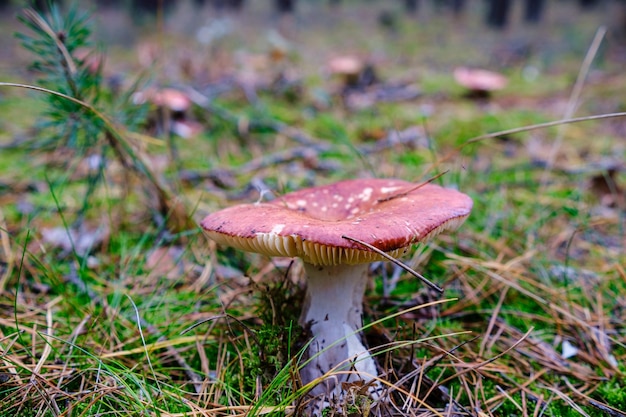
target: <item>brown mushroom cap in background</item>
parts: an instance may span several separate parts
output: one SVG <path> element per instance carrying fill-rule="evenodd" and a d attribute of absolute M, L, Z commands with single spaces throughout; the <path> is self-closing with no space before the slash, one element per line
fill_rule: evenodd
<path fill-rule="evenodd" d="M 243 250 L 274 256 L 300 257 L 305 262 L 317 265 L 354 264 L 370 262 L 383 259 L 380 255 L 341 236 L 346 236 L 363 241 L 393 256 L 399 256 L 412 244 L 423 241 L 445 230 L 457 228 L 470 213 L 472 206 L 470 197 L 458 191 L 428 184 L 408 193 L 416 184 L 400 180 L 384 179 L 360 179 L 343 181 L 329 185 L 305 189 L 287 194 L 271 202 L 263 203 L 238 205 L 210 214 L 201 223 L 209 237 L 217 242 Z"/>

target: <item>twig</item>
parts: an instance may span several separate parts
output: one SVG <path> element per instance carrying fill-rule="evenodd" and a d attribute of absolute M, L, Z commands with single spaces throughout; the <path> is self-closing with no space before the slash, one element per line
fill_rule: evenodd
<path fill-rule="evenodd" d="M 283 150 L 269 155 L 254 159 L 231 171 L 243 174 L 249 173 L 280 164 L 288 163 L 293 161 L 302 159 L 304 160 L 313 158 L 318 156 L 318 154 L 332 150 L 334 146 L 327 143 L 321 143 L 313 145 L 294 147 L 294 148 Z"/>
<path fill-rule="evenodd" d="M 35 367 L 32 372 L 31 382 L 34 382 L 35 377 L 39 375 L 44 364 L 48 357 L 52 351 L 51 345 L 49 340 L 45 337 L 43 337 L 45 344 L 44 349 Z M 49 306 L 46 312 L 46 331 L 42 335 L 52 337 L 53 333 L 52 312 Z"/>
<path fill-rule="evenodd" d="M 414 191 L 415 191 L 432 182 L 439 178 L 448 172 L 448 169 L 412 187 L 407 190 L 397 194 L 384 198 L 376 200 L 379 203 L 389 201 L 398 198 L 403 197 Z"/>
<path fill-rule="evenodd" d="M 72 332 L 71 339 L 69 342 L 69 346 L 70 346 L 68 354 L 64 355 L 68 358 L 72 357 L 74 349 L 76 340 L 80 334 L 85 330 L 85 326 L 92 316 L 88 314 L 78 325 Z M 66 375 L 66 371 L 69 364 L 69 360 L 66 360 L 63 365 L 58 382 L 57 383 L 57 388 L 61 390 L 62 383 L 64 380 Z"/>
<path fill-rule="evenodd" d="M 0 295 L 4 292 L 8 281 L 12 274 L 15 264 L 15 256 L 11 248 L 10 240 L 6 223 L 2 209 L 0 207 L 0 244 L 3 250 L 5 259 L 3 260 L 4 264 L 4 271 L 0 275 Z"/>
<path fill-rule="evenodd" d="M 301 130 L 275 120 L 253 121 L 246 120 L 247 130 L 269 130 L 287 137 L 302 146 L 281 151 L 271 155 L 251 160 L 250 162 L 230 171 L 234 173 L 247 173 L 278 164 L 290 162 L 294 160 L 314 157 L 321 153 L 329 151 L 341 145 L 333 143 L 328 140 L 312 137 Z M 366 145 L 351 148 L 358 154 L 362 156 L 376 153 L 396 145 L 403 145 L 415 143 L 419 139 L 426 139 L 420 131 L 410 128 L 400 132 L 392 132 L 383 140 L 379 141 L 372 145 Z M 207 96 L 192 88 L 187 88 L 186 93 L 193 103 L 222 119 L 239 126 L 245 117 L 236 115 L 213 103 Z M 216 174 L 213 172 L 193 175 L 193 179 L 206 179 Z"/>
<path fill-rule="evenodd" d="M 473 267 L 478 271 L 480 271 L 486 274 L 490 277 L 512 288 L 535 301 L 539 304 L 549 307 L 560 314 L 587 329 L 593 329 L 593 326 L 585 320 L 578 317 L 563 307 L 557 302 L 552 301 L 548 298 L 540 296 L 525 288 L 521 285 L 515 282 L 509 280 L 489 269 L 492 265 L 479 264 L 473 259 L 451 253 L 447 255 L 453 259 Z M 622 342 L 618 338 L 611 336 L 607 336 L 612 342 L 622 347 L 626 347 L 626 343 Z M 535 285 L 540 285 L 536 282 L 531 283 Z"/>
<path fill-rule="evenodd" d="M 236 169 L 237 172 L 249 172 L 254 171 L 281 163 L 290 162 L 297 159 L 301 159 L 310 158 L 324 152 L 329 151 L 341 145 L 330 143 L 326 141 L 321 141 L 306 146 L 296 147 L 263 157 L 251 160 L 251 161 Z M 374 154 L 397 145 L 406 145 L 414 143 L 423 137 L 411 129 L 398 133 L 392 132 L 386 138 L 371 145 L 367 144 L 353 148 L 357 154 L 364 156 Z"/>
<path fill-rule="evenodd" d="M 342 238 L 359 244 L 369 249 L 402 268 L 413 275 L 418 278 L 427 285 L 441 294 L 445 291 L 442 288 L 432 282 L 399 260 L 389 255 L 376 247 L 358 239 L 354 238 L 345 235 L 341 235 Z"/>
<path fill-rule="evenodd" d="M 501 292 L 500 297 L 496 306 L 489 321 L 483 340 L 481 343 L 480 348 L 478 354 L 479 357 L 483 357 L 487 343 L 492 332 L 498 316 L 504 302 L 507 293 L 510 287 L 506 286 Z"/>
<path fill-rule="evenodd" d="M 277 133 L 283 134 L 298 143 L 305 146 L 312 146 L 319 145 L 321 141 L 310 137 L 300 130 L 293 128 L 281 122 L 275 121 L 247 121 L 247 125 L 248 129 L 258 129 L 271 130 Z M 202 108 L 209 111 L 211 114 L 239 126 L 243 117 L 233 114 L 221 107 L 213 103 L 210 99 L 200 92 L 190 87 L 185 91 L 192 102 Z"/>
<path fill-rule="evenodd" d="M 68 95 L 49 89 L 32 85 L 16 83 L 0 82 L 0 87 L 10 87 L 23 88 L 54 95 L 79 105 L 91 112 L 104 123 L 106 131 L 105 136 L 121 164 L 138 174 L 150 184 L 158 200 L 160 212 L 174 219 L 176 228 L 196 227 L 189 214 L 169 188 L 150 168 L 149 164 L 134 149 L 132 144 L 127 138 L 130 134 L 124 129 L 117 125 L 103 113 L 89 103 Z"/>
<path fill-rule="evenodd" d="M 558 126 L 565 124 L 570 124 L 591 121 L 626 117 L 626 112 L 609 113 L 557 120 L 498 131 L 477 136 L 471 138 L 466 140 L 461 144 L 456 147 L 440 158 L 429 167 L 427 172 L 454 158 L 466 147 L 472 144 L 489 139 L 520 133 L 543 129 Z"/>
<path fill-rule="evenodd" d="M 12 341 L 11 340 L 5 348 L 0 342 L 0 357 L 5 366 L 9 373 L 5 373 L 2 379 L 0 379 L 0 385 L 6 379 L 8 379 L 8 375 L 13 376 L 17 381 L 20 386 L 23 382 L 16 367 L 16 365 L 26 369 L 26 365 L 22 363 L 14 358 L 8 360 L 9 356 L 8 354 L 15 343 L 19 339 L 16 336 Z M 9 336 L 3 337 L 0 341 L 1 342 Z"/>
<path fill-rule="evenodd" d="M 519 133 L 542 129 L 553 127 L 565 124 L 572 124 L 587 121 L 591 121 L 615 118 L 626 117 L 626 112 L 614 112 L 616 113 L 611 113 L 563 119 L 515 128 L 508 129 L 486 134 L 480 135 L 467 140 L 456 149 L 441 160 L 442 162 L 451 158 L 459 150 L 471 144 L 487 139 Z"/>
<path fill-rule="evenodd" d="M 538 397 L 528 389 L 529 386 L 534 383 L 551 370 L 547 368 L 543 368 L 538 371 L 530 376 L 521 384 L 516 381 L 512 378 L 506 375 L 503 375 L 504 380 L 515 386 L 508 389 L 508 394 L 511 395 L 518 392 L 518 391 L 525 392 L 533 398 L 539 403 L 545 403 L 542 396 Z M 501 394 L 493 395 L 489 398 L 485 400 L 484 404 L 487 406 L 500 402 L 505 396 Z"/>
<path fill-rule="evenodd" d="M 575 401 L 563 392 L 555 387 L 547 386 L 544 388 L 554 393 L 558 397 L 560 398 L 576 411 L 581 415 L 585 417 L 590 417 Z"/>
<path fill-rule="evenodd" d="M 495 356 L 489 359 L 468 367 L 445 379 L 438 384 L 441 385 L 453 379 L 471 371 L 477 371 L 481 368 L 495 361 L 509 352 L 513 350 L 528 338 L 534 329 L 532 326 L 525 334 L 512 345 L 502 352 Z"/>
<path fill-rule="evenodd" d="M 601 43 L 606 33 L 606 27 L 600 27 L 597 31 L 584 59 L 580 69 L 574 86 L 569 98 L 567 106 L 563 118 L 567 119 L 572 117 L 581 94 L 583 86 L 591 65 L 599 49 Z M 556 138 L 548 155 L 546 162 L 544 175 L 540 183 L 544 184 L 547 180 L 547 171 L 551 169 L 554 163 L 558 151 L 562 143 L 565 124 L 559 126 Z"/>
<path fill-rule="evenodd" d="M 299 160 L 315 158 L 322 153 L 330 151 L 342 145 L 330 143 L 326 141 L 322 141 L 304 146 L 298 146 L 253 159 L 237 168 L 221 168 L 208 171 L 198 172 L 187 171 L 183 173 L 186 181 L 200 181 L 213 178 L 219 178 L 251 173 L 266 168 Z M 368 144 L 353 148 L 354 152 L 362 156 L 375 154 L 398 145 L 410 145 L 414 144 L 424 137 L 414 130 L 416 129 L 408 129 L 401 132 L 392 132 L 384 139 L 379 141 L 374 144 Z"/>
<path fill-rule="evenodd" d="M 597 408 L 614 417 L 626 417 L 626 412 L 621 411 L 610 406 L 590 398 L 588 398 L 588 401 L 590 405 Z"/>
<path fill-rule="evenodd" d="M 396 382 L 397 385 L 403 384 L 411 378 L 417 373 L 419 373 L 419 379 L 417 389 L 414 390 L 417 396 L 419 395 L 425 401 L 435 392 L 439 394 L 440 398 L 451 403 L 456 407 L 471 416 L 469 411 L 443 389 L 441 384 L 430 378 L 426 374 L 445 358 L 450 357 L 455 360 L 460 361 L 453 353 L 460 348 L 476 340 L 480 336 L 476 336 L 453 347 L 449 351 L 432 344 L 432 347 L 442 351 L 442 353 L 430 359 L 422 365 L 414 364 L 415 370 L 407 374 Z M 408 401 L 413 398 L 410 397 L 405 400 Z M 412 359 L 409 363 L 415 363 Z"/>
<path fill-rule="evenodd" d="M 73 77 L 77 70 L 75 63 L 62 38 L 55 32 L 41 15 L 32 9 L 27 9 L 23 11 L 24 16 L 31 21 L 31 23 L 38 27 L 50 37 L 55 43 L 59 52 L 62 57 L 60 64 L 64 69 L 65 77 L 74 96 L 80 99 L 80 96 Z"/>
<path fill-rule="evenodd" d="M 593 399 L 583 392 L 582 393 L 579 389 L 572 385 L 568 378 L 564 377 L 563 376 L 563 380 L 568 388 L 577 395 L 584 399 L 591 405 L 607 413 L 611 416 L 620 417 L 626 417 L 626 412 L 623 411 L 610 406 L 609 405 Z"/>

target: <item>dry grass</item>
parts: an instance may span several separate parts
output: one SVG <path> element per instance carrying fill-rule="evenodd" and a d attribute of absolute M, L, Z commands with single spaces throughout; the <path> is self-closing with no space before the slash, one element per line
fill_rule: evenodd
<path fill-rule="evenodd" d="M 175 205 L 197 220 L 212 210 L 242 201 L 255 201 L 264 188 L 276 194 L 341 178 L 375 176 L 422 180 L 448 170 L 438 181 L 468 193 L 476 200 L 473 215 L 458 232 L 415 250 L 406 262 L 447 290 L 440 300 L 404 273 L 396 281 L 379 278 L 396 273 L 391 266 L 372 269 L 372 284 L 367 293 L 365 333 L 382 371 L 386 391 L 381 402 L 371 403 L 358 383 L 346 387 L 346 399 L 327 411 L 327 415 L 410 416 L 626 416 L 626 295 L 626 254 L 624 179 L 624 75 L 617 63 L 605 57 L 602 70 L 582 63 L 586 46 L 563 52 L 561 64 L 539 63 L 541 84 L 524 81 L 520 70 L 541 58 L 540 53 L 510 67 L 510 88 L 484 103 L 468 102 L 442 73 L 452 69 L 469 40 L 484 39 L 486 50 L 474 50 L 476 63 L 487 64 L 495 39 L 468 20 L 468 27 L 445 38 L 447 48 L 425 47 L 417 54 L 414 40 L 442 39 L 442 17 L 434 18 L 432 29 L 403 23 L 398 35 L 369 28 L 356 47 L 346 40 L 357 19 L 374 19 L 373 11 L 354 6 L 354 12 L 303 26 L 292 41 L 298 47 L 277 63 L 268 58 L 276 51 L 257 39 L 245 54 L 234 52 L 260 23 L 246 14 L 241 30 L 209 51 L 181 36 L 172 47 L 166 39 L 145 42 L 175 56 L 158 64 L 157 80 L 170 73 L 195 104 L 187 117 L 202 126 L 202 133 L 185 140 L 157 128 L 172 121 L 155 110 L 145 131 L 122 137 L 165 187 L 178 190 Z M 58 170 L 63 153 L 45 153 L 12 143 L 0 157 L 11 169 L 0 174 L 0 416 L 164 415 L 168 416 L 300 415 L 308 400 L 297 376 L 298 359 L 307 338 L 296 324 L 304 285 L 300 264 L 243 254 L 208 243 L 197 230 L 175 235 L 155 219 L 155 204 L 145 197 L 146 179 L 113 163 L 105 166 L 102 183 L 77 235 L 87 239 L 85 252 L 77 251 L 77 242 L 51 230 L 73 230 L 88 172 Z M 337 92 L 337 81 L 324 76 L 318 59 L 346 49 L 385 54 L 376 67 L 389 82 L 406 78 L 421 82 L 426 93 L 420 98 L 361 109 L 347 108 Z M 256 65 L 251 87 L 235 77 L 223 76 L 241 70 L 237 59 Z M 11 91 L 9 100 L 34 102 L 34 97 Z M 293 74 L 292 84 L 271 83 L 277 75 Z M 569 85 L 581 73 L 574 93 L 549 86 Z M 20 130 L 25 121 L 19 119 L 10 134 L 38 132 Z M 194 47 L 209 55 L 194 59 Z M 576 123 L 550 122 L 572 116 Z M 10 115 L 13 101 L 0 104 Z M 577 103 L 578 113 L 563 111 Z M 595 32 L 577 21 L 590 37 Z M 579 114 L 599 115 L 578 121 Z M 224 88 L 214 100 L 214 87 Z"/>

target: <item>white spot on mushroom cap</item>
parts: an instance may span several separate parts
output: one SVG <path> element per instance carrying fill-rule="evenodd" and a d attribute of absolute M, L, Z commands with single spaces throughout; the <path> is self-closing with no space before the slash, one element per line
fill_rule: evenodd
<path fill-rule="evenodd" d="M 368 188 L 364 188 L 363 190 L 358 196 L 363 202 L 367 201 L 370 199 L 373 192 L 373 189 L 370 187 L 366 187 Z"/>
<path fill-rule="evenodd" d="M 279 234 L 284 229 L 285 225 L 286 224 L 276 224 L 272 229 L 270 232 L 270 234 Z"/>
<path fill-rule="evenodd" d="M 303 199 L 301 199 L 296 201 L 296 205 L 299 207 L 305 207 L 307 205 L 307 201 Z"/>
<path fill-rule="evenodd" d="M 402 187 L 397 186 L 393 186 L 391 187 L 383 187 L 379 190 L 383 193 L 389 193 L 394 192 L 402 188 Z"/>

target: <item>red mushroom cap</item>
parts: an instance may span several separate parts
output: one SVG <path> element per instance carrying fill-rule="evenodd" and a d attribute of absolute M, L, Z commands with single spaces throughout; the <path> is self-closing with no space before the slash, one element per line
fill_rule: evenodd
<path fill-rule="evenodd" d="M 192 103 L 190 98 L 183 92 L 179 90 L 171 88 L 165 88 L 154 92 L 152 100 L 157 106 L 162 106 L 177 112 L 184 112 L 190 108 Z"/>
<path fill-rule="evenodd" d="M 333 74 L 337 74 L 358 75 L 363 69 L 365 65 L 363 61 L 355 56 L 347 55 L 343 56 L 340 56 L 330 59 L 327 65 L 329 72 Z"/>
<path fill-rule="evenodd" d="M 185 112 L 191 107 L 192 103 L 191 99 L 182 91 L 171 88 L 164 88 L 159 90 L 157 89 L 151 88 L 144 91 L 136 92 L 133 96 L 134 103 L 138 104 L 142 104 L 148 101 L 158 106 L 163 107 L 175 112 Z"/>
<path fill-rule="evenodd" d="M 454 70 L 454 77 L 458 84 L 471 90 L 478 91 L 493 91 L 503 89 L 507 83 L 507 79 L 504 75 L 494 72 L 482 69 L 474 69 L 463 67 L 459 67 Z"/>
<path fill-rule="evenodd" d="M 238 205 L 210 214 L 200 223 L 210 238 L 220 243 L 248 251 L 274 256 L 300 257 L 305 262 L 318 265 L 355 264 L 370 262 L 383 259 L 380 255 L 361 245 L 342 236 L 357 239 L 374 246 L 392 256 L 399 256 L 412 244 L 423 241 L 447 229 L 454 229 L 462 224 L 471 211 L 472 201 L 470 197 L 457 191 L 429 184 L 416 188 L 416 184 L 400 180 L 386 179 L 361 179 L 344 181 L 329 185 L 305 189 L 287 194 L 271 202 L 263 203 Z"/>

